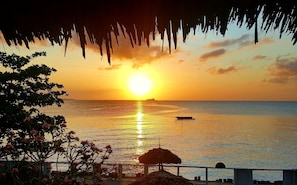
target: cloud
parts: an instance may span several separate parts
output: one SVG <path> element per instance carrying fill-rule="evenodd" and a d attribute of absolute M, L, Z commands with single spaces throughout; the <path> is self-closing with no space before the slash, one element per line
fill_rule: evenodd
<path fill-rule="evenodd" d="M 135 68 L 139 68 L 143 66 L 144 65 L 152 63 L 160 60 L 165 58 L 172 57 L 173 53 L 169 54 L 168 48 L 166 48 L 162 49 L 162 46 L 150 44 L 150 46 L 147 46 L 146 41 L 142 41 L 141 45 L 134 44 L 133 48 L 132 46 L 129 37 L 130 36 L 120 34 L 117 39 L 116 41 L 116 37 L 112 34 L 112 44 L 111 59 L 111 63 L 116 60 L 120 60 L 123 62 L 128 62 L 132 63 L 132 67 Z M 98 53 L 99 51 L 99 46 L 96 44 L 87 43 L 86 48 L 87 51 L 93 51 Z M 79 46 L 80 46 L 79 38 L 77 37 L 73 37 L 72 42 Z M 107 58 L 106 54 L 105 45 L 103 42 L 103 53 Z M 180 51 L 178 47 L 177 49 L 173 49 L 175 53 Z M 153 43 L 153 39 L 151 37 L 150 39 L 150 43 Z M 86 38 L 87 41 L 89 41 L 89 38 Z"/>
<path fill-rule="evenodd" d="M 259 42 L 261 44 L 270 44 L 274 42 L 274 40 L 270 38 L 263 38 L 265 39 L 260 39 Z"/>
<path fill-rule="evenodd" d="M 213 67 L 208 69 L 207 71 L 208 71 L 213 74 L 220 74 L 218 75 L 223 74 L 227 74 L 229 73 L 238 71 L 238 70 L 235 66 L 231 66 L 227 68 L 219 68 Z"/>
<path fill-rule="evenodd" d="M 285 78 L 279 77 L 277 78 L 272 78 L 267 81 L 273 83 L 286 84 L 288 82 L 288 78 L 284 77 Z"/>
<path fill-rule="evenodd" d="M 267 56 L 261 55 L 257 55 L 253 57 L 252 60 L 255 60 L 253 61 L 258 60 L 262 60 L 267 58 Z"/>
<path fill-rule="evenodd" d="M 239 45 L 240 48 L 247 46 L 255 46 L 267 44 L 271 44 L 275 41 L 273 39 L 269 38 L 264 38 L 262 39 L 260 38 L 258 43 L 256 44 L 255 45 L 254 41 L 249 34 L 244 34 L 238 38 L 232 39 L 227 39 L 222 41 L 216 42 L 212 42 L 205 47 L 207 48 L 211 48 L 226 47 L 235 45 Z"/>
<path fill-rule="evenodd" d="M 287 58 L 281 59 L 279 56 L 276 60 L 276 62 L 272 64 L 269 68 L 269 70 L 271 77 L 268 81 L 274 83 L 297 83 L 297 58 Z"/>
<path fill-rule="evenodd" d="M 121 64 L 114 64 L 116 65 L 112 65 L 109 67 L 100 67 L 99 70 L 115 70 L 120 68 L 121 66 Z"/>
<path fill-rule="evenodd" d="M 216 42 L 212 42 L 205 47 L 210 48 L 225 47 L 237 44 L 242 44 L 246 43 L 246 42 L 249 38 L 250 36 L 247 34 L 245 34 L 240 37 L 235 39 L 229 39 L 222 41 Z"/>
<path fill-rule="evenodd" d="M 220 56 L 224 54 L 226 51 L 225 49 L 217 49 L 219 50 L 215 50 L 204 54 L 199 57 L 200 61 L 204 61 L 210 58 L 215 58 Z"/>
<path fill-rule="evenodd" d="M 120 60 L 123 62 L 127 61 L 132 63 L 132 67 L 135 68 L 139 68 L 143 66 L 143 65 L 150 64 L 154 62 L 162 60 L 173 57 L 176 53 L 180 52 L 180 48 L 174 49 L 174 53 L 169 54 L 169 50 L 165 47 L 163 50 L 162 46 L 157 45 L 153 45 L 147 46 L 144 42 L 141 46 L 137 45 L 134 45 L 134 47 L 132 47 L 129 39 L 126 39 L 120 36 L 119 41 L 119 45 L 115 44 L 113 49 L 112 60 Z M 154 41 L 150 41 L 151 44 Z"/>

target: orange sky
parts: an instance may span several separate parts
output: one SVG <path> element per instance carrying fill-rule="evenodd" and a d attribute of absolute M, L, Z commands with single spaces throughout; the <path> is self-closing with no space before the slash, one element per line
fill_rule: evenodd
<path fill-rule="evenodd" d="M 178 48 L 169 54 L 167 38 L 163 44 L 163 52 L 160 37 L 150 43 L 153 44 L 148 48 L 145 44 L 131 48 L 130 41 L 121 37 L 119 47 L 115 43 L 111 65 L 108 64 L 106 55 L 100 57 L 98 46 L 87 44 L 86 57 L 84 59 L 76 37 L 71 42 L 64 57 L 64 46 L 50 46 L 49 43 L 39 42 L 30 45 L 30 50 L 22 46 L 7 46 L 4 37 L 0 36 L 0 52 L 14 53 L 20 55 L 29 55 L 37 51 L 47 51 L 47 57 L 35 58 L 34 63 L 44 63 L 49 66 L 56 68 L 58 71 L 52 75 L 51 80 L 64 85 L 65 89 L 69 94 L 68 98 L 85 99 L 117 100 L 154 98 L 158 100 L 297 100 L 297 46 L 293 45 L 290 35 L 284 35 L 280 40 L 278 31 L 266 33 L 259 31 L 259 43 L 254 44 L 254 30 L 248 30 L 229 24 L 229 29 L 224 37 L 211 31 L 207 34 L 203 34 L 197 30 L 195 36 L 193 33 L 189 34 L 185 43 L 182 42 L 181 34 L 179 34 Z M 151 81 L 151 90 L 142 96 L 133 94 L 129 88 L 129 79 L 136 73 L 144 75 Z"/>

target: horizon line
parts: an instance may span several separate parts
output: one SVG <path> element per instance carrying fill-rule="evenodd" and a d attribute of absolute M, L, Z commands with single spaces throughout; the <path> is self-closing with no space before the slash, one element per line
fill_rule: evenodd
<path fill-rule="evenodd" d="M 190 99 L 154 99 L 155 100 L 147 99 L 86 99 L 68 98 L 61 98 L 64 100 L 69 100 L 86 101 L 145 101 L 149 102 L 160 101 L 192 101 L 209 102 L 297 102 L 297 100 L 214 100 L 210 99 L 208 100 Z"/>

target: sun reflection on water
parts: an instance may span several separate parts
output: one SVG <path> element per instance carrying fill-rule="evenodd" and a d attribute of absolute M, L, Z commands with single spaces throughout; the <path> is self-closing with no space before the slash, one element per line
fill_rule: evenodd
<path fill-rule="evenodd" d="M 137 134 L 137 138 L 136 142 L 137 146 L 136 149 L 136 153 L 137 155 L 141 155 L 143 152 L 143 137 L 142 133 L 143 133 L 142 127 L 143 121 L 142 104 L 142 102 L 140 101 L 138 101 L 137 104 L 136 122 Z"/>

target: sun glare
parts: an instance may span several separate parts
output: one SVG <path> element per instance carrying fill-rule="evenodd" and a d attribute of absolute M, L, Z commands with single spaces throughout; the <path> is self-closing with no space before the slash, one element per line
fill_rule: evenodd
<path fill-rule="evenodd" d="M 146 75 L 142 74 L 139 73 L 139 74 L 132 75 L 129 81 L 129 88 L 130 90 L 134 95 L 141 96 L 145 95 L 149 93 L 152 87 L 152 83 L 151 81 Z"/>

